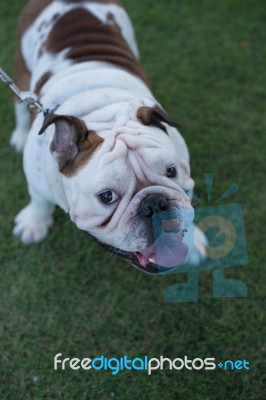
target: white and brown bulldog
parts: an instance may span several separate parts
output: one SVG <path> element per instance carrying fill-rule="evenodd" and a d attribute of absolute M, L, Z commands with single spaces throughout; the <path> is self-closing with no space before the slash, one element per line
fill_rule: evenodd
<path fill-rule="evenodd" d="M 198 265 L 203 258 L 205 243 L 204 235 L 193 225 L 194 213 L 189 196 L 195 184 L 190 176 L 189 155 L 185 142 L 173 123 L 151 93 L 146 77 L 138 61 L 138 51 L 131 23 L 121 4 L 115 0 L 31 0 L 22 14 L 19 25 L 20 46 L 17 52 L 15 66 L 15 83 L 23 90 L 31 90 L 38 93 L 45 109 L 54 110 L 44 115 L 38 114 L 31 126 L 31 118 L 23 103 L 16 103 L 15 108 L 17 125 L 10 141 L 17 151 L 24 151 L 24 165 L 31 201 L 16 217 L 14 234 L 21 237 L 23 243 L 39 242 L 44 239 L 53 222 L 52 216 L 55 205 L 61 207 L 70 217 L 77 227 L 93 236 L 103 246 L 128 260 L 134 265 L 147 272 L 158 273 L 185 262 Z M 154 223 L 155 216 L 162 220 L 162 233 L 156 236 Z"/>

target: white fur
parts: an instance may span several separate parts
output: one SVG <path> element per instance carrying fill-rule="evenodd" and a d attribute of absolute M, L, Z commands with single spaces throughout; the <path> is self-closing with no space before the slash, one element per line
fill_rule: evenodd
<path fill-rule="evenodd" d="M 28 135 L 28 134 L 30 127 L 30 115 L 28 112 L 27 108 L 24 103 L 15 102 L 15 111 L 16 127 L 11 136 L 10 143 L 10 145 L 14 147 L 15 150 L 19 153 L 23 151 Z"/>
<path fill-rule="evenodd" d="M 100 4 L 96 2 L 66 4 L 59 1 L 54 1 L 49 5 L 48 5 L 22 37 L 22 53 L 29 71 L 33 73 L 31 88 L 32 89 L 45 72 L 50 71 L 54 74 L 60 70 L 64 69 L 69 66 L 72 62 L 63 59 L 65 51 L 55 55 L 51 55 L 44 53 L 40 58 L 40 52 L 42 48 L 42 45 L 48 36 L 54 24 L 53 17 L 57 14 L 62 15 L 73 9 L 82 7 L 89 11 L 104 23 L 109 23 L 107 16 L 110 12 L 114 16 L 116 24 L 120 27 L 122 34 L 136 57 L 139 56 L 138 50 L 131 22 L 127 14 L 123 8 L 113 4 Z"/>
<path fill-rule="evenodd" d="M 43 95 L 43 102 L 45 107 L 52 109 L 58 105 L 62 104 L 65 100 L 79 94 L 84 91 L 93 91 L 97 90 L 97 94 L 104 93 L 109 90 L 114 93 L 120 89 L 130 92 L 129 98 L 134 95 L 139 96 L 147 96 L 153 98 L 153 97 L 150 91 L 147 87 L 139 78 L 132 75 L 128 72 L 106 63 L 97 62 L 93 62 L 94 68 L 79 70 L 75 69 L 76 65 L 69 66 L 69 74 L 65 74 L 65 70 L 60 73 L 54 75 L 52 79 L 45 84 L 42 91 Z M 95 100 L 92 93 L 90 97 L 90 102 L 85 107 L 94 107 Z M 83 64 L 89 65 L 90 61 Z"/>
<path fill-rule="evenodd" d="M 54 205 L 45 201 L 38 202 L 37 198 L 33 196 L 30 204 L 20 211 L 20 213 L 16 216 L 15 221 L 15 226 L 13 232 L 14 236 L 19 236 L 24 244 L 36 243 L 41 241 L 47 236 L 48 230 L 53 224 L 52 213 L 54 209 Z"/>
<path fill-rule="evenodd" d="M 38 242 L 46 236 L 49 228 L 52 224 L 52 215 L 55 204 L 61 207 L 79 228 L 88 231 L 102 241 L 128 251 L 144 248 L 147 239 L 140 236 L 145 226 L 136 226 L 132 225 L 141 201 L 151 193 L 162 193 L 179 202 L 182 207 L 190 209 L 190 201 L 182 189 L 188 181 L 190 186 L 193 182 L 187 175 L 189 156 L 185 141 L 177 130 L 167 125 L 168 135 L 160 129 L 142 124 L 137 118 L 137 110 L 142 106 L 152 107 L 158 103 L 154 98 L 149 88 L 137 77 L 108 63 L 100 62 L 86 62 L 75 65 L 63 59 L 64 51 L 55 57 L 46 53 L 37 58 L 44 39 L 49 33 L 53 16 L 56 12 L 61 14 L 81 4 L 64 4 L 59 1 L 55 1 L 46 8 L 23 37 L 22 48 L 28 67 L 33 74 L 32 88 L 45 71 L 52 71 L 53 77 L 42 87 L 41 98 L 44 107 L 52 109 L 58 106 L 56 113 L 75 116 L 83 119 L 90 130 L 94 130 L 105 139 L 99 150 L 94 153 L 90 161 L 73 178 L 66 177 L 59 172 L 57 161 L 49 149 L 54 135 L 54 125 L 50 126 L 43 135 L 38 135 L 43 122 L 43 115 L 39 114 L 34 122 L 29 134 L 24 151 L 24 170 L 27 178 L 31 201 L 18 215 L 15 222 L 14 234 L 21 237 L 23 243 Z M 130 20 L 123 9 L 115 5 L 89 3 L 86 7 L 103 21 L 107 23 L 107 14 L 111 12 L 133 52 L 137 55 L 137 48 Z M 111 209 L 100 204 L 96 194 L 110 186 L 120 193 L 121 200 L 108 226 L 103 229 L 101 225 L 110 213 Z M 28 126 L 28 118 L 24 114 L 22 107 L 18 104 L 16 111 L 18 125 L 11 141 L 18 149 L 22 148 Z M 178 166 L 177 179 L 171 180 L 165 176 L 165 169 L 169 163 Z M 202 258 L 192 244 L 188 258 L 189 262 L 197 265 Z M 196 235 L 198 241 L 204 246 L 205 240 L 200 231 Z M 136 193 L 137 181 L 142 181 L 144 186 Z M 153 183 L 145 187 L 146 180 Z"/>

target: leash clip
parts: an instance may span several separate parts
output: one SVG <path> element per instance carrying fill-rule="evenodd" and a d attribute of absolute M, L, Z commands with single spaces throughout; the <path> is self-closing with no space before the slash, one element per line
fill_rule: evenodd
<path fill-rule="evenodd" d="M 27 91 L 22 91 L 15 85 L 13 81 L 1 67 L 0 70 L 0 78 L 4 84 L 6 84 L 13 93 L 15 94 L 19 101 L 25 103 L 29 112 L 35 114 L 36 114 L 42 111 L 43 112 L 45 111 L 42 104 L 39 99 L 38 95 L 33 92 Z"/>

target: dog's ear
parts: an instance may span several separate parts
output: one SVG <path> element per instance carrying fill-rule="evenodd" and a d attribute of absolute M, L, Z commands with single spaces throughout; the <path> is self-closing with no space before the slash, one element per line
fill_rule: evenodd
<path fill-rule="evenodd" d="M 80 119 L 72 116 L 52 114 L 47 114 L 45 118 L 41 129 L 39 135 L 43 133 L 50 125 L 55 124 L 55 131 L 53 139 L 50 146 L 50 149 L 58 162 L 60 171 L 66 175 L 72 175 L 88 160 L 90 156 L 103 141 L 103 139 L 94 131 L 89 131 L 87 128 L 85 123 Z"/>
<path fill-rule="evenodd" d="M 163 122 L 168 124 L 173 127 L 180 127 L 177 123 L 170 119 L 168 115 L 157 105 L 153 107 L 153 108 L 145 106 L 140 107 L 137 112 L 137 118 L 145 125 L 153 125 L 163 130 L 167 133 L 167 129 L 166 128 L 162 123 Z"/>

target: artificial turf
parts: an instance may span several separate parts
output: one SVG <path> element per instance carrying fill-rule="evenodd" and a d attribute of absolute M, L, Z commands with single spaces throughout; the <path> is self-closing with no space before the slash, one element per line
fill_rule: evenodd
<path fill-rule="evenodd" d="M 154 277 L 141 273 L 115 256 L 106 253 L 76 228 L 62 211 L 56 210 L 56 222 L 47 239 L 41 244 L 25 247 L 12 237 L 13 216 L 29 201 L 20 158 L 9 146 L 8 140 L 14 125 L 11 95 L 4 86 L 0 86 L 0 144 L 1 164 L 0 177 L 0 400 L 77 400 L 134 399 L 253 400 L 264 400 L 266 395 L 265 342 L 265 237 L 265 121 L 262 116 L 265 111 L 265 2 L 260 0 L 224 0 L 220 2 L 208 0 L 179 0 L 158 1 L 124 0 L 134 24 L 144 66 L 152 84 L 154 93 L 172 117 L 182 125 L 181 129 L 190 149 L 192 174 L 196 182 L 196 192 L 207 205 L 204 172 L 213 172 L 215 177 L 212 201 L 216 200 L 234 181 L 239 185 L 239 191 L 231 198 L 224 200 L 224 204 L 242 203 L 248 246 L 249 266 L 227 269 L 225 276 L 243 281 L 248 286 L 248 296 L 244 298 L 214 298 L 212 294 L 212 271 L 200 272 L 199 289 L 199 301 L 195 303 L 169 303 L 164 301 L 163 294 L 166 286 L 186 281 L 186 274 Z M 149 377 L 146 372 L 125 371 L 113 376 L 110 371 L 100 372 L 64 370 L 53 371 L 53 356 L 60 352 L 69 357 L 92 357 L 102 355 L 109 357 L 135 357 L 147 355 L 151 357 L 214 357 L 218 359 L 245 359 L 250 361 L 250 371 L 166 371 L 156 371 Z M 0 5 L 0 66 L 11 72 L 13 56 L 16 44 L 16 22 L 26 0 L 2 1 Z"/>

